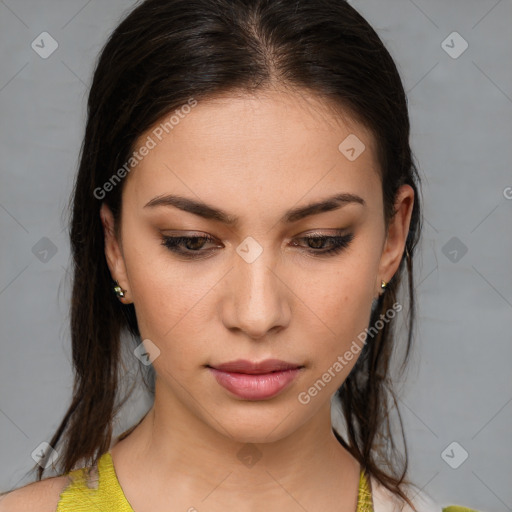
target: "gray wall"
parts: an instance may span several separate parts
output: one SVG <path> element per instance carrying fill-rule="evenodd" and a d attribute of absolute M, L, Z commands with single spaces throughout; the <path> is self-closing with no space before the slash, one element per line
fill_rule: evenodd
<path fill-rule="evenodd" d="M 512 510 L 512 346 L 511 339 L 512 317 L 512 172 L 512 66 L 512 4 L 510 0 L 352 0 L 352 4 L 372 23 L 397 61 L 409 96 L 414 150 L 424 182 L 423 194 L 426 221 L 416 274 L 419 308 L 416 347 L 406 379 L 402 383 L 401 409 L 409 442 L 412 480 L 442 504 L 455 503 L 470 505 L 483 511 Z M 87 88 L 98 51 L 124 11 L 134 4 L 129 0 L 0 0 L 1 65 L 0 70 L 0 232 L 0 317 L 2 352 L 0 363 L 0 489 L 7 489 L 27 482 L 24 475 L 34 462 L 30 454 L 55 431 L 70 397 L 71 374 L 68 311 L 70 277 L 66 270 L 70 263 L 64 211 L 71 189 L 84 125 Z M 124 413 L 128 424 L 147 407 L 142 394 Z M 38 53 L 50 52 L 53 42 L 41 32 L 47 32 L 59 43 L 56 51 L 44 60 Z"/>

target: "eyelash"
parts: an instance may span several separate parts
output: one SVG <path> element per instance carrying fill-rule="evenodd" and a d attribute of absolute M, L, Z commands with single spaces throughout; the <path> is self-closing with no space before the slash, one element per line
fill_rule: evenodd
<path fill-rule="evenodd" d="M 312 240 L 331 243 L 332 247 L 328 250 L 306 249 L 306 251 L 317 256 L 334 256 L 349 246 L 355 236 L 351 233 L 346 235 L 337 235 L 333 236 L 312 234 L 314 235 L 299 238 L 298 240 Z M 162 245 L 172 252 L 190 259 L 202 257 L 202 253 L 210 251 L 192 250 L 187 251 L 180 248 L 185 243 L 194 240 L 201 240 L 207 242 L 214 242 L 214 238 L 209 235 L 204 235 L 200 236 L 189 237 L 179 236 L 164 236 L 162 239 Z"/>

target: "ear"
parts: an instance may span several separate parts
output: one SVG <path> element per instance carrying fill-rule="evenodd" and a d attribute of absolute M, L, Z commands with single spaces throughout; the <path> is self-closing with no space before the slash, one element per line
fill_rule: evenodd
<path fill-rule="evenodd" d="M 404 252 L 414 203 L 414 189 L 409 185 L 402 185 L 397 192 L 394 205 L 395 214 L 389 223 L 387 234 L 384 244 L 379 266 L 378 279 L 376 286 L 379 291 L 378 294 L 381 293 L 381 280 L 390 281 L 398 268 Z"/>
<path fill-rule="evenodd" d="M 108 266 L 113 279 L 117 281 L 119 285 L 125 292 L 125 297 L 118 299 L 126 304 L 131 302 L 130 297 L 130 288 L 121 246 L 115 234 L 115 222 L 114 217 L 109 207 L 103 202 L 100 209 L 100 215 L 103 227 L 105 242 L 105 254 Z"/>

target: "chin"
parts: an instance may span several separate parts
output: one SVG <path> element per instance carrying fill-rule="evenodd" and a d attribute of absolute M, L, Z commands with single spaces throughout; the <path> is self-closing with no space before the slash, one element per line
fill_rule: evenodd
<path fill-rule="evenodd" d="M 250 411 L 227 411 L 221 417 L 217 416 L 219 422 L 209 424 L 214 428 L 222 435 L 226 436 L 232 441 L 243 443 L 263 444 L 275 442 L 287 437 L 301 427 L 297 422 L 297 415 L 281 406 L 280 411 L 272 410 L 264 411 L 260 408 Z"/>

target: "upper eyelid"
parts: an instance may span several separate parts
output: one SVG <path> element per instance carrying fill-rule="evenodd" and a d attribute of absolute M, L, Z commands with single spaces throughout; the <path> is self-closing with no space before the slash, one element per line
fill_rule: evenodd
<path fill-rule="evenodd" d="M 291 238 L 314 237 L 337 237 L 350 234 L 347 228 L 320 228 L 307 231 L 294 236 Z M 175 232 L 167 233 L 161 232 L 162 237 L 173 238 L 210 238 L 217 241 L 218 237 L 204 232 L 197 232 L 177 231 Z"/>
<path fill-rule="evenodd" d="M 338 229 L 331 233 L 326 233 L 319 230 L 318 231 L 308 232 L 292 237 L 291 240 L 298 240 L 319 238 L 323 238 L 327 239 L 332 238 L 350 238 L 350 242 L 355 235 L 351 232 L 346 232 L 342 229 Z M 184 234 L 168 235 L 162 234 L 162 241 L 169 239 L 180 239 L 184 240 L 195 239 L 203 239 L 205 244 L 215 244 L 218 242 L 222 243 L 215 236 L 204 233 L 190 234 Z"/>

